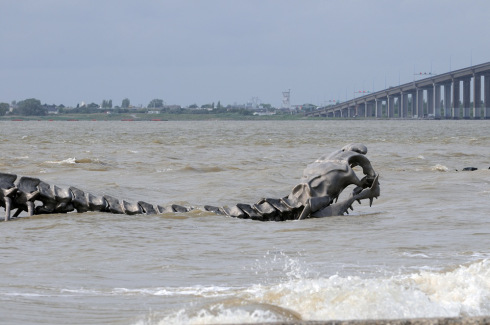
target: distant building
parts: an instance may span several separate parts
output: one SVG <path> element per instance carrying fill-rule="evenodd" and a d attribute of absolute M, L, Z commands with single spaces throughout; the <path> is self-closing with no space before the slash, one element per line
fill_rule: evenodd
<path fill-rule="evenodd" d="M 291 107 L 290 99 L 291 91 L 289 88 L 287 91 L 282 92 L 283 95 L 282 106 L 281 108 L 290 109 Z"/>
<path fill-rule="evenodd" d="M 306 112 L 312 111 L 317 109 L 317 106 L 312 104 L 302 104 L 304 105 L 300 105 L 298 108 L 303 111 Z"/>
<path fill-rule="evenodd" d="M 47 114 L 52 114 L 50 115 L 59 114 L 59 110 L 57 106 L 55 105 L 50 105 L 44 104 L 43 107 L 46 111 Z"/>
<path fill-rule="evenodd" d="M 267 109 L 259 108 L 253 113 L 253 115 L 258 116 L 267 116 L 274 115 L 277 113 L 274 111 L 268 111 Z"/>

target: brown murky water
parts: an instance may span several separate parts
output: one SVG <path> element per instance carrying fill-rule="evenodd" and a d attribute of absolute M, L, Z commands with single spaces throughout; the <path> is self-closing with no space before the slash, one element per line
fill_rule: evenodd
<path fill-rule="evenodd" d="M 369 148 L 368 157 L 381 176 L 381 196 L 372 206 L 356 204 L 350 216 L 275 223 L 232 219 L 197 210 L 184 214 L 168 214 L 153 216 L 126 216 L 95 213 L 38 216 L 0 223 L 0 323 L 32 324 L 199 324 L 291 320 L 296 319 L 311 320 L 490 315 L 490 126 L 488 121 L 407 121 L 297 121 L 113 122 L 94 121 L 80 122 L 0 122 L 0 171 L 37 177 L 51 184 L 72 185 L 95 194 L 107 194 L 131 201 L 141 200 L 159 204 L 176 203 L 186 205 L 252 203 L 263 197 L 280 197 L 287 194 L 300 178 L 304 167 L 320 156 L 351 142 L 362 142 Z M 479 167 L 475 172 L 456 171 L 468 166 Z"/>

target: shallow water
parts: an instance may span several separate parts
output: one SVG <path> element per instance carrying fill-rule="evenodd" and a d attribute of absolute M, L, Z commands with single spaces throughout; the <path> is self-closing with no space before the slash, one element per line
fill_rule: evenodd
<path fill-rule="evenodd" d="M 293 320 L 311 320 L 490 315 L 490 225 L 489 212 L 490 184 L 490 134 L 488 121 L 262 121 L 140 122 L 69 121 L 63 122 L 0 122 L 0 171 L 35 177 L 60 186 L 72 185 L 94 194 L 107 194 L 134 202 L 140 200 L 160 204 L 174 203 L 193 206 L 253 203 L 263 197 L 282 197 L 299 181 L 306 164 L 351 142 L 362 142 L 369 148 L 368 157 L 380 175 L 381 197 L 372 204 L 354 205 L 354 211 L 348 216 L 285 222 L 262 222 L 232 219 L 197 210 L 191 212 L 150 216 L 126 216 L 97 213 L 44 215 L 0 223 L 0 322 L 23 324 L 99 323 L 114 324 L 196 324 Z M 475 172 L 461 172 L 467 166 L 479 167 Z"/>

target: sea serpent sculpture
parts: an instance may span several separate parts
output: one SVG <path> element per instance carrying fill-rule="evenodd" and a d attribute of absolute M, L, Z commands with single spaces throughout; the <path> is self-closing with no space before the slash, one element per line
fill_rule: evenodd
<path fill-rule="evenodd" d="M 342 215 L 352 208 L 353 202 L 368 199 L 371 207 L 373 199 L 380 195 L 380 190 L 378 177 L 366 155 L 367 147 L 362 144 L 350 144 L 330 154 L 322 156 L 304 170 L 300 183 L 294 187 L 289 195 L 282 198 L 264 198 L 254 204 L 238 204 L 232 207 L 219 207 L 206 205 L 201 209 L 214 213 L 231 217 L 264 221 L 273 221 L 296 220 Z M 134 203 L 118 199 L 108 195 L 98 196 L 85 192 L 75 187 L 61 188 L 56 185 L 52 186 L 36 178 L 28 177 L 21 177 L 17 180 L 17 175 L 5 173 L 0 173 L 0 206 L 5 208 L 5 221 L 16 218 L 24 211 L 30 216 L 44 214 L 66 213 L 76 211 L 80 213 L 90 211 L 106 212 L 126 215 L 144 214 L 148 215 L 175 212 L 187 212 L 195 208 L 173 204 L 166 206 L 155 205 L 141 201 Z M 346 199 L 338 201 L 339 195 L 348 185 L 355 185 L 354 189 Z M 365 177 L 359 179 L 353 169 L 357 166 L 361 167 Z M 10 212 L 16 210 L 12 217 Z"/>

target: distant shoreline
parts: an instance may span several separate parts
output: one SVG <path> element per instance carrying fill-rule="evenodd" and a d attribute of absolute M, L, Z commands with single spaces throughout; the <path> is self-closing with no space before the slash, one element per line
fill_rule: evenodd
<path fill-rule="evenodd" d="M 263 115 L 243 115 L 235 113 L 199 114 L 178 114 L 168 113 L 156 114 L 134 113 L 105 114 L 103 113 L 96 113 L 92 114 L 62 114 L 38 116 L 9 115 L 5 116 L 0 116 L 0 122 L 5 121 L 100 121 L 124 121 L 129 122 L 136 121 L 215 121 L 219 120 L 224 121 L 281 121 L 308 120 L 313 121 L 317 120 L 332 121 L 340 121 L 344 120 L 348 121 L 373 120 L 410 120 L 414 121 L 427 120 L 435 120 L 433 119 L 394 118 L 373 118 L 357 117 L 353 118 L 341 117 L 316 117 L 299 114 L 287 115 L 289 114 Z M 446 121 L 451 121 L 454 119 L 449 119 Z"/>
<path fill-rule="evenodd" d="M 0 121 L 188 121 L 211 120 L 312 120 L 325 119 L 323 118 L 313 118 L 298 114 L 294 115 L 251 115 L 229 114 L 170 114 L 172 113 L 156 114 L 128 113 L 117 114 L 63 114 L 55 115 L 33 116 L 1 116 Z"/>

